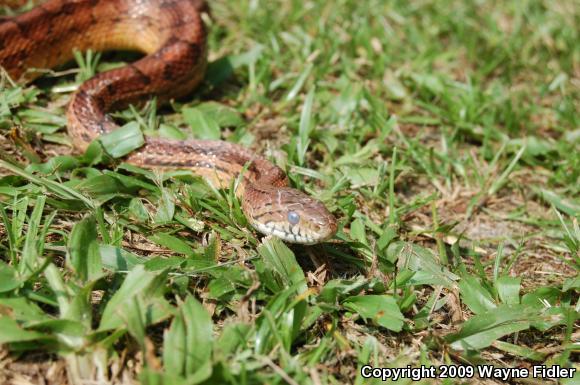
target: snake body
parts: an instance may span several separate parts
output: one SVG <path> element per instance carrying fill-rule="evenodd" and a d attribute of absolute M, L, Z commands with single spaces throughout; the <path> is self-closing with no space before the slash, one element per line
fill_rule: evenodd
<path fill-rule="evenodd" d="M 202 80 L 207 62 L 206 31 L 201 16 L 206 4 L 201 0 L 50 0 L 15 18 L 0 19 L 0 64 L 13 79 L 23 82 L 32 81 L 39 74 L 29 70 L 33 68 L 53 68 L 71 60 L 73 50 L 136 50 L 146 54 L 143 58 L 126 66 L 98 74 L 81 85 L 73 95 L 67 110 L 67 128 L 75 147 L 83 152 L 92 140 L 118 127 L 106 113 L 154 95 L 161 101 L 183 96 L 192 91 Z M 336 220 L 322 203 L 298 190 L 288 187 L 288 179 L 282 170 L 264 158 L 239 145 L 222 141 L 192 140 L 178 141 L 148 136 L 144 145 L 126 157 L 125 162 L 149 168 L 191 169 L 219 188 L 229 187 L 232 180 L 242 174 L 241 182 L 236 192 L 242 203 L 242 208 L 250 224 L 264 234 L 273 234 L 288 242 L 308 244 L 321 242 L 333 236 L 337 229 Z"/>

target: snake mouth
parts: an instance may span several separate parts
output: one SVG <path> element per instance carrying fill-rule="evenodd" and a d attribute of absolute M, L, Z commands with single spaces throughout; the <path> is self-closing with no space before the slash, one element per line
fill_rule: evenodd
<path fill-rule="evenodd" d="M 265 235 L 273 235 L 286 242 L 298 244 L 309 245 L 320 243 L 330 239 L 335 233 L 332 228 L 327 232 L 315 234 L 307 234 L 306 231 L 289 231 L 282 226 L 271 222 L 267 224 L 256 221 L 253 221 L 252 226 L 261 233 Z"/>

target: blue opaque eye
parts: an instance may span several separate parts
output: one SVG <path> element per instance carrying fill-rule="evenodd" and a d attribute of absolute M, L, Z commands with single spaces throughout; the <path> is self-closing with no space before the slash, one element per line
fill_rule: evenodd
<path fill-rule="evenodd" d="M 287 216 L 289 223 L 294 225 L 298 223 L 300 221 L 300 217 L 299 214 L 293 211 L 289 211 Z"/>

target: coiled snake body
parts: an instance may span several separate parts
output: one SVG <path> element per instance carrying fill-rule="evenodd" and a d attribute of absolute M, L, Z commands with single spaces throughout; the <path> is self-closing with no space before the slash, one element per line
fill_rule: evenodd
<path fill-rule="evenodd" d="M 12 78 L 21 81 L 31 81 L 36 75 L 29 68 L 52 68 L 71 60 L 73 50 L 133 50 L 145 52 L 145 57 L 129 65 L 99 74 L 82 84 L 73 95 L 67 111 L 68 131 L 76 148 L 82 152 L 91 141 L 118 127 L 106 113 L 155 94 L 162 101 L 186 95 L 202 81 L 207 61 L 206 33 L 201 17 L 205 5 L 202 0 L 49 0 L 26 13 L 13 18 L 0 20 L 0 64 Z M 181 168 L 192 169 L 217 187 L 224 188 L 229 186 L 232 179 L 243 173 L 242 183 L 236 192 L 242 201 L 242 208 L 251 225 L 264 234 L 272 234 L 290 242 L 310 244 L 324 241 L 333 236 L 337 229 L 336 221 L 322 203 L 297 190 L 288 187 L 288 181 L 283 171 L 267 160 L 238 145 L 221 141 L 192 140 L 180 141 L 149 137 L 144 145 L 124 159 L 130 163 L 151 168 Z"/>

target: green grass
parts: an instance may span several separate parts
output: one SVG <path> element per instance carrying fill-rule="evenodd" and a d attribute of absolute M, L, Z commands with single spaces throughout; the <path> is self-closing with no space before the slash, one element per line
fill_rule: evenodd
<path fill-rule="evenodd" d="M 77 55 L 79 70 L 54 72 L 30 86 L 17 86 L 3 76 L 0 85 L 0 307 L 0 341 L 5 347 L 0 378 L 8 384 L 20 370 L 26 378 L 47 377 L 54 384 L 68 372 L 68 383 L 112 377 L 119 384 L 125 374 L 147 384 L 379 384 L 359 376 L 362 365 L 397 367 L 448 364 L 489 364 L 504 368 L 544 364 L 578 368 L 580 292 L 580 81 L 579 8 L 571 1 L 530 0 L 517 2 L 465 1 L 235 1 L 213 0 L 209 66 L 205 83 L 190 97 L 159 109 L 154 103 L 113 114 L 125 127 L 80 155 L 73 154 L 65 128 L 64 107 L 75 86 L 95 72 L 120 64 L 128 55 Z M 324 201 L 341 223 L 334 241 L 311 247 L 287 246 L 275 239 L 263 239 L 249 228 L 232 190 L 215 191 L 189 172 L 158 173 L 123 164 L 120 156 L 140 145 L 143 134 L 176 137 L 221 138 L 249 146 L 286 169 L 293 185 Z M 48 364 L 59 361 L 65 364 L 48 374 Z M 461 382 L 446 378 L 444 385 Z M 531 377 L 526 383 L 544 383 Z"/>

